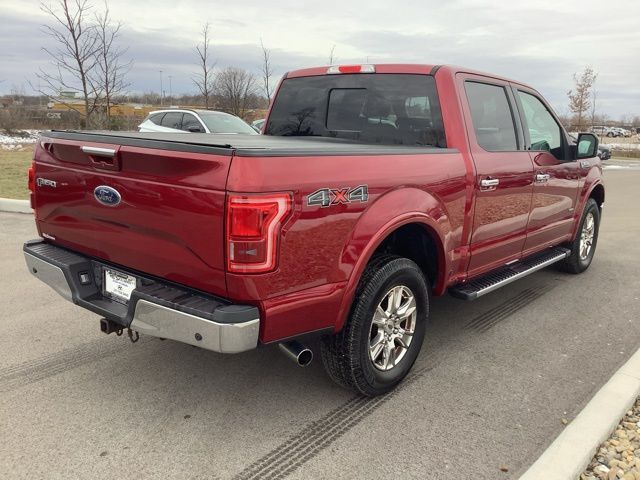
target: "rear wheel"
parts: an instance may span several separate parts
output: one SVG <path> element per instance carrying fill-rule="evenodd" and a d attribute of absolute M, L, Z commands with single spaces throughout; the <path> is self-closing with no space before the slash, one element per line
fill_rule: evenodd
<path fill-rule="evenodd" d="M 412 260 L 388 255 L 373 260 L 366 269 L 358 289 L 350 315 L 342 331 L 335 335 L 323 338 L 321 348 L 323 362 L 329 376 L 337 383 L 365 395 L 373 396 L 385 393 L 395 387 L 409 372 L 421 349 L 429 312 L 429 292 L 428 283 L 419 267 Z"/>
<path fill-rule="evenodd" d="M 571 245 L 571 254 L 559 265 L 561 269 L 567 272 L 576 274 L 585 271 L 590 265 L 594 257 L 598 236 L 600 217 L 600 211 L 595 200 L 590 197 L 586 204 L 577 234 Z"/>

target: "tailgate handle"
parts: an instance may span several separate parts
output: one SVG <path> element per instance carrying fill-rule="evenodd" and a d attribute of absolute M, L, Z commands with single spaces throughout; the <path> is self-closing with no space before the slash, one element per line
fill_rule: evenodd
<path fill-rule="evenodd" d="M 93 167 L 99 169 L 116 171 L 120 170 L 120 162 L 117 155 L 118 149 L 89 146 L 80 146 L 81 151 L 87 155 Z"/>
<path fill-rule="evenodd" d="M 100 147 L 82 146 L 81 149 L 83 153 L 93 156 L 111 158 L 115 157 L 116 151 L 115 149 L 101 148 Z"/>

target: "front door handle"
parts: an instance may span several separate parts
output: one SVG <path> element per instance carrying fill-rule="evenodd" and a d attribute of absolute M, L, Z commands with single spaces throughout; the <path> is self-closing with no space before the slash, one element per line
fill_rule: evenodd
<path fill-rule="evenodd" d="M 498 179 L 482 179 L 480 182 L 480 186 L 483 188 L 488 188 L 497 187 L 499 184 L 500 180 Z"/>
<path fill-rule="evenodd" d="M 550 175 L 549 174 L 537 173 L 535 177 L 535 181 L 538 183 L 545 183 L 549 181 L 550 177 Z"/>

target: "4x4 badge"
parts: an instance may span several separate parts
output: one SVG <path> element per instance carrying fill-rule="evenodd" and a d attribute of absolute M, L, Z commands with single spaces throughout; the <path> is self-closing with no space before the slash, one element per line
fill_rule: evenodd
<path fill-rule="evenodd" d="M 351 188 L 349 187 L 336 189 L 324 188 L 315 191 L 307 197 L 307 206 L 315 206 L 328 207 L 332 205 L 354 203 L 352 202 L 366 203 L 368 200 L 368 185 L 361 185 Z"/>

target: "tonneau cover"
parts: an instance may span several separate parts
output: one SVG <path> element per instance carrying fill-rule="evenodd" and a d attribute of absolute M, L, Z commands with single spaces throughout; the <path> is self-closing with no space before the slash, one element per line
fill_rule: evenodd
<path fill-rule="evenodd" d="M 310 156 L 333 155 L 399 155 L 449 153 L 456 151 L 452 149 L 424 146 L 381 145 L 357 143 L 347 140 L 322 137 L 290 137 L 259 135 L 188 133 L 123 132 L 103 131 L 54 131 L 43 132 L 42 137 L 90 141 L 102 143 L 145 147 L 188 152 L 204 152 L 221 149 L 217 153 L 228 154 L 231 149 L 236 156 Z"/>

